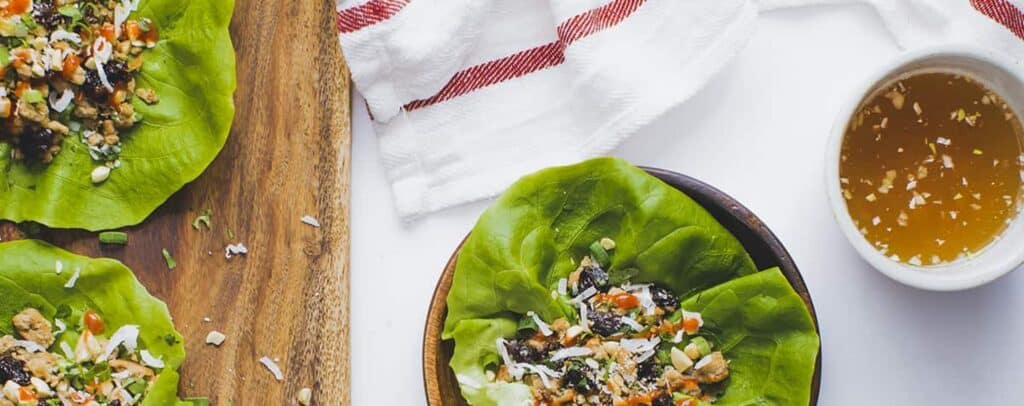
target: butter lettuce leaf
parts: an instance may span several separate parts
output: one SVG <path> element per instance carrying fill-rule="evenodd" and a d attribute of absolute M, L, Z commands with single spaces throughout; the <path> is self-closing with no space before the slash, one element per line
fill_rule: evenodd
<path fill-rule="evenodd" d="M 134 107 L 144 120 L 123 135 L 122 166 L 114 171 L 108 181 L 98 185 L 91 184 L 90 175 L 95 166 L 85 145 L 75 137 L 68 137 L 62 144 L 62 150 L 50 165 L 28 165 L 10 160 L 10 144 L 0 142 L 0 218 L 18 222 L 33 221 L 55 228 L 79 228 L 93 231 L 116 228 L 141 222 L 176 191 L 199 176 L 213 160 L 225 144 L 234 114 L 233 95 L 236 86 L 235 59 L 228 28 L 234 5 L 234 0 L 199 1 L 141 0 L 139 9 L 131 17 L 147 17 L 153 20 L 161 36 L 157 46 L 144 52 L 144 65 L 137 79 L 139 87 L 154 89 L 159 96 L 159 103 L 149 106 L 135 98 Z"/>
<path fill-rule="evenodd" d="M 178 370 L 185 356 L 182 337 L 175 329 L 166 305 L 149 294 L 127 267 L 117 261 L 109 259 L 93 259 L 73 254 L 39 241 L 25 240 L 0 243 L 0 335 L 13 334 L 12 317 L 26 307 L 35 307 L 51 320 L 60 308 L 71 309 L 71 314 L 66 320 L 77 320 L 85 310 L 92 309 L 104 320 L 107 335 L 127 324 L 140 325 L 139 345 L 164 361 L 165 367 L 157 376 L 150 393 L 141 404 L 148 406 L 182 404 L 177 398 Z M 64 333 L 58 339 L 73 345 L 77 337 Z M 78 270 L 79 278 L 72 288 L 64 287 Z M 58 261 L 63 272 L 56 273 Z"/>
<path fill-rule="evenodd" d="M 523 384 L 489 383 L 484 372 L 501 364 L 495 344 L 496 338 L 514 336 L 518 318 L 532 310 L 548 322 L 573 313 L 564 300 L 551 295 L 560 280 L 574 271 L 591 243 L 607 236 L 617 244 L 611 255 L 610 273 L 634 268 L 632 282 L 657 282 L 688 298 L 687 306 L 709 312 L 703 318 L 716 326 L 730 347 L 726 355 L 736 365 L 722 404 L 759 404 L 779 400 L 784 404 L 806 404 L 818 345 L 814 326 L 802 301 L 778 271 L 759 272 L 740 242 L 695 201 L 640 169 L 618 159 L 600 158 L 575 165 L 542 170 L 515 183 L 483 214 L 459 252 L 452 286 L 447 298 L 447 315 L 442 338 L 455 340 L 455 350 L 450 365 L 459 379 L 463 396 L 473 405 L 520 404 L 528 390 Z"/>
<path fill-rule="evenodd" d="M 810 391 L 819 344 L 815 326 L 806 306 L 776 267 L 730 281 L 700 293 L 683 302 L 683 308 L 701 313 L 706 329 L 715 333 L 716 350 L 722 351 L 729 364 L 730 374 L 725 393 L 715 405 L 808 405 L 810 396 Z"/>

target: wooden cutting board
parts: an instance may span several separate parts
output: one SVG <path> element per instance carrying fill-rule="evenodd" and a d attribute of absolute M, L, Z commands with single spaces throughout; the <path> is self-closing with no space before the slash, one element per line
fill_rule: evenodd
<path fill-rule="evenodd" d="M 293 405 L 300 388 L 312 388 L 314 405 L 349 405 L 348 305 L 349 251 L 350 87 L 337 36 L 334 0 L 237 0 L 231 30 L 237 54 L 238 80 L 234 126 L 224 151 L 200 178 L 175 195 L 140 226 L 128 228 L 130 239 L 128 246 L 100 246 L 95 233 L 48 229 L 35 236 L 80 254 L 116 258 L 129 265 L 150 292 L 166 302 L 185 341 L 187 358 L 181 371 L 180 395 L 208 397 L 216 405 Z M 277 360 L 286 378 L 280 383 L 258 361 L 263 355 Z M 207 209 L 212 210 L 212 230 L 194 230 L 192 220 Z M 226 260 L 224 252 L 228 243 L 244 243 L 250 254 Z M 205 345 L 205 336 L 214 329 L 228 335 L 221 347 Z M 0 225 L 0 238 L 7 240 L 19 233 L 11 224 Z M 168 249 L 178 266 L 169 271 L 160 250 Z M 299 221 L 305 214 L 314 217 L 322 225 L 319 229 Z"/>

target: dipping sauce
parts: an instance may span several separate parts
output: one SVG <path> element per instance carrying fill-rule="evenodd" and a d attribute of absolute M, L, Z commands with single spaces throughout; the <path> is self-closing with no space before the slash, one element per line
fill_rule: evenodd
<path fill-rule="evenodd" d="M 884 86 L 866 98 L 847 126 L 840 157 L 840 185 L 851 217 L 862 234 L 875 248 L 892 259 L 914 265 L 937 265 L 979 252 L 995 240 L 1017 215 L 1020 206 L 1024 131 L 1016 114 L 1000 97 L 975 79 L 951 72 L 921 72 L 907 75 Z"/>

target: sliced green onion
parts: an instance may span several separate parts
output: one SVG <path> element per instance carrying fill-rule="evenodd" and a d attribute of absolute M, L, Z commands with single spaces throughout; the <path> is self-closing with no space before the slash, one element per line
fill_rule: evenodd
<path fill-rule="evenodd" d="M 192 223 L 192 227 L 196 230 L 200 230 L 200 224 L 205 225 L 208 230 L 212 229 L 211 223 L 211 219 L 212 211 L 209 209 L 207 209 L 199 216 L 194 219 Z"/>
<path fill-rule="evenodd" d="M 0 45 L 0 66 L 7 67 L 10 63 L 10 57 L 9 53 L 10 51 L 8 47 Z"/>
<path fill-rule="evenodd" d="M 128 240 L 128 234 L 124 232 L 107 231 L 99 233 L 99 241 L 104 244 L 112 244 L 123 245 L 127 244 Z"/>
<path fill-rule="evenodd" d="M 162 249 L 162 253 L 167 265 L 168 269 L 172 269 L 172 270 L 176 268 L 177 264 L 176 262 L 171 255 L 166 249 Z"/>
<path fill-rule="evenodd" d="M 691 340 L 691 343 L 695 345 L 700 353 L 701 356 L 705 356 L 711 353 L 711 345 L 705 338 L 701 337 L 696 337 Z"/>
<path fill-rule="evenodd" d="M 33 89 L 29 89 L 22 93 L 21 99 L 29 103 L 40 103 L 45 101 L 44 97 L 40 91 Z"/>
<path fill-rule="evenodd" d="M 610 257 L 607 251 L 603 248 L 601 243 L 598 241 L 591 244 L 589 248 L 591 255 L 591 259 L 599 265 L 605 269 L 611 263 Z"/>

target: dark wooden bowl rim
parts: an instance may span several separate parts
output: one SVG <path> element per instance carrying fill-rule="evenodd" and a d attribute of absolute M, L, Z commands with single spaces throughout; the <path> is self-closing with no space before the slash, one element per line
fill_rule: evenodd
<path fill-rule="evenodd" d="M 806 304 L 817 328 L 818 322 L 811 296 L 795 263 L 780 241 L 756 215 L 724 192 L 691 177 L 663 169 L 642 167 L 647 172 L 686 194 L 699 203 L 741 241 L 760 270 L 777 266 Z M 448 366 L 453 350 L 453 343 L 449 340 L 443 342 L 440 338 L 446 315 L 446 298 L 451 285 L 458 252 L 465 241 L 465 238 L 450 258 L 433 294 L 425 326 L 423 344 L 423 371 L 427 401 L 429 406 L 466 405 L 461 397 L 454 373 Z M 812 381 L 810 405 L 816 406 L 820 388 L 822 354 L 820 345 Z"/>

